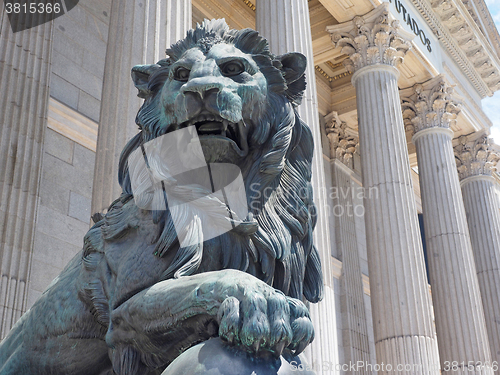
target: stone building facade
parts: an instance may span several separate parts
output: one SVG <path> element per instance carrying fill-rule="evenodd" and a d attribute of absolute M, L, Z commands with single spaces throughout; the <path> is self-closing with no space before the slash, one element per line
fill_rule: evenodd
<path fill-rule="evenodd" d="M 315 141 L 312 181 L 319 215 L 314 238 L 322 258 L 325 288 L 324 301 L 310 307 L 317 335 L 307 354 L 317 374 L 383 372 L 391 367 L 405 374 L 438 374 L 440 369 L 464 369 L 479 374 L 492 374 L 494 361 L 500 362 L 500 220 L 499 177 L 495 168 L 500 156 L 500 148 L 488 138 L 491 122 L 481 109 L 481 100 L 500 89 L 500 37 L 483 0 L 148 0 L 81 0 L 69 13 L 41 26 L 13 34 L 3 11 L 0 32 L 0 84 L 3 95 L 0 105 L 0 322 L 0 337 L 4 337 L 14 322 L 27 310 L 81 248 L 83 236 L 89 228 L 92 213 L 104 210 L 118 194 L 117 168 L 120 151 L 137 130 L 134 119 L 141 102 L 130 78 L 131 66 L 154 62 L 164 57 L 166 47 L 184 36 L 186 30 L 206 18 L 224 18 L 232 28 L 254 28 L 267 38 L 275 55 L 297 50 L 308 57 L 308 84 L 300 115 L 311 128 Z"/>

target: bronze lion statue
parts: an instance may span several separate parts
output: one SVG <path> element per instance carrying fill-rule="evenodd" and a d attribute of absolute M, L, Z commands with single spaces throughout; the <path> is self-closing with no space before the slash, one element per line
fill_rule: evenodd
<path fill-rule="evenodd" d="M 296 109 L 305 88 L 305 57 L 297 52 L 275 57 L 269 50 L 267 41 L 254 30 L 230 30 L 224 20 L 204 21 L 167 51 L 168 58 L 153 64 L 133 67 L 132 77 L 141 97 L 145 100 L 135 119 L 141 131 L 127 144 L 122 153 L 119 174 L 122 193 L 104 214 L 93 215 L 95 224 L 84 237 L 83 248 L 52 283 L 37 302 L 21 318 L 0 345 L 0 374 L 66 374 L 79 375 L 128 374 L 159 374 L 180 354 L 194 345 L 216 336 L 229 343 L 253 354 L 266 353 L 278 357 L 285 352 L 297 355 L 313 340 L 314 332 L 304 300 L 316 302 L 322 298 L 323 286 L 320 259 L 311 239 L 316 217 L 310 182 L 313 145 L 311 132 L 298 116 Z M 231 230 L 206 238 L 198 214 L 185 214 L 183 205 L 145 208 L 134 194 L 134 179 L 141 175 L 131 163 L 132 157 L 156 140 L 188 127 L 194 129 L 207 164 L 225 163 L 237 166 L 244 187 L 246 216 L 241 218 L 219 199 L 208 199 L 226 208 L 230 215 L 223 219 L 232 224 Z M 184 184 L 183 190 L 194 194 L 193 184 Z M 169 186 L 176 186 L 176 177 L 169 176 Z"/>

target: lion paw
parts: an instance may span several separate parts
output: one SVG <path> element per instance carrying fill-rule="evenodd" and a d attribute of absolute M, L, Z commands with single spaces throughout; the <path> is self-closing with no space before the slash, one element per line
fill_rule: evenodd
<path fill-rule="evenodd" d="M 219 325 L 219 336 L 230 343 L 243 346 L 247 351 L 256 352 L 267 350 L 279 356 L 286 347 L 293 351 L 295 356 L 301 353 L 314 337 L 314 331 L 307 307 L 300 301 L 286 296 L 281 292 L 269 287 L 268 293 L 256 292 L 244 293 L 241 299 L 233 296 L 227 297 L 220 306 L 217 318 Z"/>

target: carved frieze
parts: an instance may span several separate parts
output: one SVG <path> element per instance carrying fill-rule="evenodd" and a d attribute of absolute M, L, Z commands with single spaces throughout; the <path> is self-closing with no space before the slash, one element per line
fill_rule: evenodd
<path fill-rule="evenodd" d="M 450 0 L 437 0 L 431 2 L 431 6 L 451 35 L 457 42 L 460 48 L 465 54 L 483 81 L 492 92 L 497 91 L 500 87 L 500 75 L 498 61 L 487 52 L 483 44 L 484 31 L 476 16 L 467 0 L 461 2 Z"/>

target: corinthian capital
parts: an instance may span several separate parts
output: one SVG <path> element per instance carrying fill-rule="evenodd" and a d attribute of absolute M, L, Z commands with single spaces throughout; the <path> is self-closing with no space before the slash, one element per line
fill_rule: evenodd
<path fill-rule="evenodd" d="M 485 134 L 476 139 L 473 139 L 469 136 L 461 136 L 459 139 L 459 143 L 454 149 L 455 157 L 459 174 L 461 180 L 468 177 L 482 175 L 491 176 L 496 169 L 497 164 L 500 159 L 500 147 L 494 144 L 492 139 Z"/>
<path fill-rule="evenodd" d="M 324 117 L 326 122 L 325 127 L 327 136 L 330 142 L 330 153 L 332 159 L 337 159 L 350 168 L 353 169 L 353 155 L 356 151 L 358 146 L 358 138 L 352 130 L 348 128 L 346 123 L 340 120 L 337 112 L 333 112 Z"/>
<path fill-rule="evenodd" d="M 336 25 L 327 27 L 327 31 L 331 34 L 331 38 L 336 47 L 342 47 L 341 52 L 350 56 L 343 63 L 349 71 L 353 72 L 363 67 L 376 64 L 384 64 L 394 66 L 402 62 L 405 55 L 411 47 L 410 41 L 413 36 L 403 30 L 400 26 L 398 21 L 393 19 L 389 12 L 388 3 L 382 3 L 381 5 L 363 16 L 357 16 L 351 21 Z"/>
<path fill-rule="evenodd" d="M 457 116 L 460 111 L 459 104 L 453 97 L 453 88 L 446 83 L 442 75 L 440 75 L 422 84 L 417 84 L 409 88 L 400 91 L 401 101 L 406 130 L 416 133 L 422 130 L 435 127 L 440 128 L 449 128 L 456 120 Z"/>

